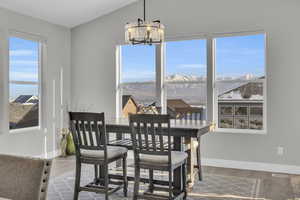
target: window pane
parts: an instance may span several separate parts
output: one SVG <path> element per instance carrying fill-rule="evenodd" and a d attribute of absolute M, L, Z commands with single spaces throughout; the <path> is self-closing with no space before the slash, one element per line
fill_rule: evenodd
<path fill-rule="evenodd" d="M 158 113 L 160 109 L 160 100 L 156 96 L 156 86 L 155 82 L 156 78 L 155 57 L 155 46 L 143 45 L 127 45 L 122 47 L 121 51 L 122 53 L 122 64 L 121 80 L 122 90 L 122 113 L 124 117 L 127 117 L 129 113 Z"/>
<path fill-rule="evenodd" d="M 222 128 L 233 128 L 233 117 L 224 117 L 222 116 L 219 121 L 220 121 L 219 123 L 219 127 Z"/>
<path fill-rule="evenodd" d="M 9 111 L 9 125 L 10 129 L 17 129 L 21 128 L 34 127 L 39 125 L 39 82 L 38 84 L 39 76 L 39 43 L 34 41 L 26 40 L 19 38 L 11 37 L 9 40 L 9 100 L 10 104 Z"/>
<path fill-rule="evenodd" d="M 239 36 L 219 38 L 216 39 L 216 90 L 218 107 L 220 110 L 220 106 L 234 106 L 234 128 L 239 129 L 263 129 L 263 115 L 264 97 L 263 90 L 265 82 L 265 34 L 257 34 L 259 35 Z M 227 113 L 223 109 L 217 113 L 219 113 L 219 119 L 222 119 Z M 261 118 L 249 119 L 253 115 L 257 115 Z M 219 128 L 224 128 L 222 124 L 219 123 Z M 253 125 L 254 123 L 260 125 Z"/>
<path fill-rule="evenodd" d="M 221 116 L 222 115 L 227 115 L 232 116 L 233 114 L 233 106 L 227 106 L 229 105 L 224 106 L 220 105 L 219 108 Z"/>
<path fill-rule="evenodd" d="M 173 118 L 182 119 L 193 119 L 198 120 L 206 118 L 206 47 L 206 40 L 189 40 L 185 41 L 166 42 L 166 75 L 167 111 Z"/>

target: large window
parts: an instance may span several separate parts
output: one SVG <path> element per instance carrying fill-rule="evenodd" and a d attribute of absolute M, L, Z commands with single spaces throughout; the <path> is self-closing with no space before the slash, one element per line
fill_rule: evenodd
<path fill-rule="evenodd" d="M 205 119 L 206 107 L 206 101 L 207 97 L 206 92 L 206 74 L 207 76 L 206 67 L 206 40 L 189 40 L 185 41 L 178 41 L 166 42 L 166 75 L 165 80 L 166 84 L 167 112 L 172 118 L 181 119 Z"/>
<path fill-rule="evenodd" d="M 9 126 L 10 130 L 17 129 L 32 127 L 37 127 L 40 123 L 40 81 L 39 73 L 40 69 L 40 42 L 14 37 L 10 37 L 9 40 Z"/>
<path fill-rule="evenodd" d="M 209 37 L 206 39 L 198 39 L 179 41 L 170 41 L 158 46 L 134 46 L 130 45 L 121 47 L 120 65 L 122 101 L 123 116 L 127 116 L 130 113 L 169 113 L 173 119 L 184 120 L 214 120 L 217 126 L 218 130 L 223 131 L 257 132 L 266 130 L 266 104 L 265 100 L 266 94 L 265 53 L 265 34 L 260 33 L 245 35 L 231 35 L 227 34 L 223 37 Z"/>
<path fill-rule="evenodd" d="M 259 35 L 242 36 L 224 37 L 215 39 L 216 45 L 215 49 L 216 55 L 216 64 L 215 68 L 216 74 L 216 91 L 217 103 L 216 107 L 218 110 L 218 128 L 225 129 L 247 129 L 262 130 L 264 127 L 264 86 L 266 77 L 265 76 L 265 34 L 257 34 Z"/>

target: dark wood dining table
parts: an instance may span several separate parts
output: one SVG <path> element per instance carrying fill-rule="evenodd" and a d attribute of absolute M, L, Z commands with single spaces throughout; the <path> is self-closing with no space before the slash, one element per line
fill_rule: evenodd
<path fill-rule="evenodd" d="M 210 132 L 211 132 L 214 127 L 214 123 L 208 121 L 198 120 L 171 120 L 171 137 L 173 137 L 173 151 L 186 151 L 188 154 L 188 161 L 187 165 L 188 169 L 188 178 L 190 188 L 193 184 L 195 175 L 194 166 L 194 154 L 196 150 L 194 147 L 194 142 L 198 142 L 200 146 L 201 136 Z M 106 131 L 108 134 L 109 141 L 109 145 L 124 146 L 131 150 L 132 148 L 129 137 L 131 131 L 129 125 L 128 119 L 122 118 L 113 118 L 109 119 L 106 119 Z M 173 177 L 174 185 L 179 191 L 182 187 L 182 180 L 181 176 L 182 170 L 179 168 L 174 171 Z M 164 185 L 169 183 L 159 180 L 154 180 L 154 183 Z M 110 174 L 110 177 L 116 179 L 122 179 L 118 175 Z M 100 170 L 100 177 L 103 177 L 103 172 L 104 171 Z M 133 177 L 128 176 L 128 180 L 133 181 Z M 145 182 L 149 182 L 146 178 L 141 180 Z"/>

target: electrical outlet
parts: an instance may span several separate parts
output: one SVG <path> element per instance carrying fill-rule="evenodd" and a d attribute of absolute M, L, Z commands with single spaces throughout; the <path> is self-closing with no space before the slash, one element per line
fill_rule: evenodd
<path fill-rule="evenodd" d="M 280 157 L 281 156 L 284 154 L 284 148 L 282 146 L 278 146 L 277 149 L 277 153 Z"/>

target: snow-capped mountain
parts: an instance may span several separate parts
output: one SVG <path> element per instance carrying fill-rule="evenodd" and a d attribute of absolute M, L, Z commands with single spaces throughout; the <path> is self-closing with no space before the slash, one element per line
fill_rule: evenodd
<path fill-rule="evenodd" d="M 168 82 L 190 82 L 201 81 L 205 81 L 206 79 L 207 78 L 203 76 L 185 75 L 178 74 L 174 74 L 166 77 L 165 80 Z M 226 81 L 243 80 L 252 80 L 258 77 L 254 76 L 256 75 L 250 74 L 245 74 L 247 75 L 237 77 L 235 76 L 221 76 L 217 77 L 217 80 L 222 81 Z"/>

